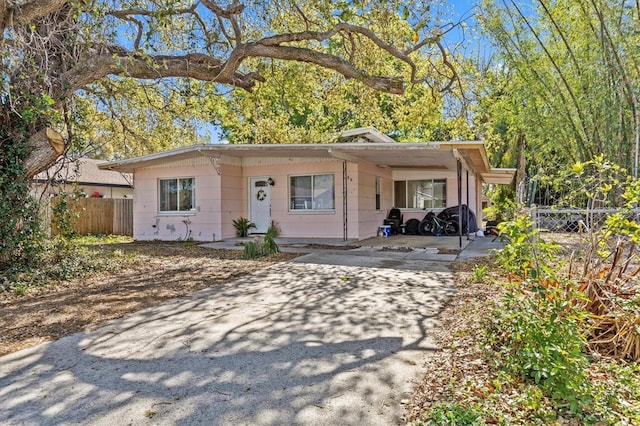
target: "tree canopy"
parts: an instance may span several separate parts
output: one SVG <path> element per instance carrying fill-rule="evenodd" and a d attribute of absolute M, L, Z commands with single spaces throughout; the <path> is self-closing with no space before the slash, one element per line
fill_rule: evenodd
<path fill-rule="evenodd" d="M 117 109 L 113 103 L 123 102 L 134 111 L 133 115 L 144 114 L 130 95 L 138 90 L 138 98 L 157 103 L 162 94 L 162 108 L 181 108 L 193 98 L 192 93 L 167 101 L 168 87 L 188 90 L 186 80 L 210 83 L 196 88 L 206 96 L 231 96 L 220 87 L 254 90 L 257 83 L 266 81 L 264 69 L 270 60 L 291 61 L 316 66 L 380 92 L 402 95 L 407 85 L 426 85 L 436 93 L 451 89 L 456 82 L 456 71 L 441 43 L 442 32 L 448 30 L 433 21 L 428 6 L 418 2 L 351 1 L 347 2 L 317 1 L 297 2 L 285 0 L 219 3 L 211 0 L 189 1 L 132 1 L 100 0 L 90 1 L 0 1 L 0 52 L 2 56 L 0 86 L 0 112 L 3 117 L 5 138 L 27 137 L 30 154 L 25 160 L 26 175 L 30 176 L 47 167 L 58 154 L 44 133 L 46 128 L 63 128 L 66 147 L 73 138 L 72 122 L 75 114 L 107 115 Z M 107 121 L 126 130 L 129 121 L 113 116 Z M 371 29 L 383 21 L 404 22 L 403 26 L 378 26 L 378 33 Z M 165 82 L 166 86 L 139 85 L 135 81 Z M 84 102 L 76 102 L 78 93 L 86 95 Z M 124 152 L 134 154 L 139 152 L 132 149 Z"/>
<path fill-rule="evenodd" d="M 570 164 L 592 160 L 602 155 L 637 175 L 637 147 L 640 140 L 640 114 L 638 103 L 639 54 L 638 41 L 640 3 L 628 1 L 590 0 L 537 0 L 532 3 L 512 0 L 485 0 L 481 16 L 482 25 L 495 45 L 498 58 L 489 72 L 493 74 L 492 96 L 482 101 L 492 109 L 485 122 L 507 142 L 505 146 L 514 147 L 517 141 L 526 141 L 528 159 L 531 165 L 530 173 L 552 173 L 557 164 Z"/>

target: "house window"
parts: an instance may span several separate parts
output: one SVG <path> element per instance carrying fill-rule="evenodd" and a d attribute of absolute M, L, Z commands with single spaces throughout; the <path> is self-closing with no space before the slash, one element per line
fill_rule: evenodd
<path fill-rule="evenodd" d="M 381 210 L 381 186 L 380 177 L 376 176 L 375 179 L 375 207 L 377 211 Z"/>
<path fill-rule="evenodd" d="M 318 174 L 316 175 L 308 175 L 290 176 L 290 210 L 333 210 L 335 206 L 334 174 Z"/>
<path fill-rule="evenodd" d="M 442 208 L 446 207 L 446 178 L 439 180 L 421 180 L 399 181 L 394 181 L 395 206 L 401 208 L 431 209 L 436 208 Z"/>
<path fill-rule="evenodd" d="M 191 211 L 194 209 L 195 193 L 195 178 L 176 178 L 172 179 L 159 179 L 160 205 L 160 212 L 178 212 Z"/>

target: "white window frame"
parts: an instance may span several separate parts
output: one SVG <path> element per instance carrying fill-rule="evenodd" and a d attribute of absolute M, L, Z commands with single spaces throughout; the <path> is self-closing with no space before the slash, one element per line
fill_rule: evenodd
<path fill-rule="evenodd" d="M 304 174 L 288 175 L 288 190 L 289 212 L 292 213 L 317 212 L 335 212 L 336 198 L 336 190 L 335 173 L 314 173 L 312 174 Z M 320 176 L 331 176 L 332 180 L 332 201 L 333 207 L 327 208 L 321 205 L 315 200 L 313 195 L 315 190 L 314 186 L 316 177 Z M 300 177 L 310 177 L 311 181 L 310 196 L 303 196 L 297 197 L 302 199 L 294 200 L 292 188 L 292 178 L 297 178 Z M 305 207 L 298 207 L 296 206 L 304 206 Z"/>
<path fill-rule="evenodd" d="M 176 214 L 193 213 L 195 210 L 196 199 L 195 198 L 195 191 L 196 181 L 195 177 L 177 177 L 173 178 L 158 178 L 158 212 L 162 214 Z M 176 185 L 178 189 L 177 198 L 178 210 L 162 210 L 162 199 L 163 195 L 162 188 L 162 181 L 176 181 Z M 179 184 L 180 180 L 186 180 L 188 179 L 192 179 L 191 198 L 191 208 L 187 209 L 180 209 L 180 194 L 181 190 Z"/>
<path fill-rule="evenodd" d="M 447 181 L 446 177 L 441 179 L 402 179 L 394 180 L 394 201 L 395 207 L 406 210 L 441 209 L 446 208 L 447 204 Z M 436 183 L 444 184 L 444 198 L 441 202 L 441 205 L 419 206 L 408 207 L 408 202 L 414 195 L 409 193 L 409 184 L 412 182 L 432 182 L 432 189 Z M 398 205 L 397 194 L 396 195 L 397 182 L 404 182 L 404 192 L 405 206 Z M 432 198 L 433 194 L 431 194 Z"/>

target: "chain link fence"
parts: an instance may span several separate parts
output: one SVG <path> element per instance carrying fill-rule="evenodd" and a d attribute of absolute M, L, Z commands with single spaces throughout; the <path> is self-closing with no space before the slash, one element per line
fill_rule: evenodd
<path fill-rule="evenodd" d="M 531 206 L 530 211 L 532 220 L 538 229 L 546 231 L 557 232 L 585 232 L 590 230 L 597 231 L 603 227 L 608 217 L 613 214 L 622 211 L 618 209 L 603 208 L 595 209 L 561 208 L 554 208 Z M 637 221 L 640 217 L 640 210 L 637 208 L 631 216 Z"/>

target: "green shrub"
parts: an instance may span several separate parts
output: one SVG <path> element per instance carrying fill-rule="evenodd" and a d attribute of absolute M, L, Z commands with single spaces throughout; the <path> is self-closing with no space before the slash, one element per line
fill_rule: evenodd
<path fill-rule="evenodd" d="M 560 407 L 565 406 L 575 413 L 581 412 L 590 396 L 586 334 L 585 327 L 587 315 L 577 302 L 583 299 L 583 295 L 576 290 L 576 283 L 560 276 L 561 267 L 557 261 L 558 245 L 547 243 L 541 239 L 527 216 L 521 215 L 514 220 L 500 224 L 500 233 L 506 241 L 505 247 L 498 255 L 498 262 L 509 274 L 509 284 L 500 304 L 492 311 L 486 323 L 485 341 L 497 366 L 507 373 L 537 386 Z"/>
<path fill-rule="evenodd" d="M 251 229 L 255 229 L 256 225 L 248 219 L 241 216 L 239 219 L 231 221 L 236 231 L 236 235 L 239 237 L 247 237 Z"/>
<path fill-rule="evenodd" d="M 267 256 L 279 253 L 280 251 L 279 247 L 275 240 L 280 234 L 278 224 L 272 221 L 270 226 L 266 232 L 262 241 L 251 241 L 246 244 L 243 251 L 243 257 L 246 259 L 251 259 L 262 256 Z"/>
<path fill-rule="evenodd" d="M 243 258 L 248 259 L 253 259 L 262 256 L 264 256 L 263 249 L 261 242 L 257 241 L 250 241 L 245 244 L 243 251 Z"/>
<path fill-rule="evenodd" d="M 263 251 L 265 255 L 269 255 L 276 254 L 280 252 L 279 246 L 277 244 L 275 240 L 280 234 L 280 231 L 278 226 L 273 220 L 270 226 L 267 231 L 264 237 L 263 246 Z"/>
<path fill-rule="evenodd" d="M 586 352 L 586 341 L 582 325 L 587 315 L 578 309 L 564 293 L 562 286 L 551 285 L 545 286 L 536 281 L 522 283 L 520 287 L 514 288 L 502 298 L 501 303 L 492 311 L 486 323 L 485 334 L 485 341 L 491 352 L 490 357 L 496 362 L 496 366 L 511 375 L 519 377 L 527 382 L 536 384 L 547 395 L 557 402 L 559 406 L 566 405 L 573 413 L 579 413 L 587 401 L 590 390 L 588 376 L 589 361 Z"/>
<path fill-rule="evenodd" d="M 467 426 L 484 425 L 483 416 L 480 411 L 472 407 L 463 407 L 455 403 L 437 403 L 427 412 L 422 415 L 426 423 L 418 423 L 418 425 L 436 425 Z"/>
<path fill-rule="evenodd" d="M 523 214 L 516 217 L 513 221 L 503 222 L 498 225 L 500 236 L 506 243 L 504 248 L 498 252 L 497 261 L 508 273 L 524 277 L 554 276 L 556 272 L 554 262 L 560 246 L 553 243 L 548 243 L 541 239 L 530 218 Z"/>

